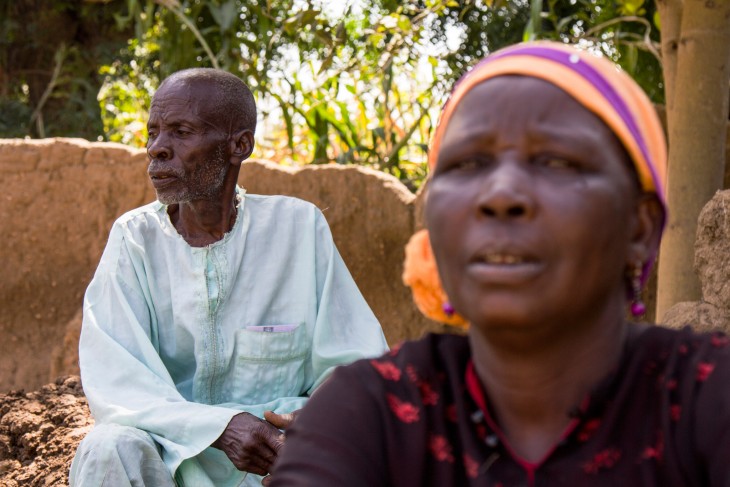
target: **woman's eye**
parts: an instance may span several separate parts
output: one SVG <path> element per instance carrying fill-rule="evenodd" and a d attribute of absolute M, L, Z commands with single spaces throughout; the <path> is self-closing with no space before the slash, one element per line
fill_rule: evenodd
<path fill-rule="evenodd" d="M 544 167 L 553 169 L 562 170 L 577 170 L 578 166 L 575 162 L 562 157 L 554 156 L 544 156 L 537 159 L 538 164 Z"/>
<path fill-rule="evenodd" d="M 449 170 L 464 171 L 473 171 L 478 169 L 484 165 L 485 161 L 478 158 L 470 158 L 456 161 L 449 166 Z"/>
<path fill-rule="evenodd" d="M 471 170 L 475 169 L 479 167 L 479 165 L 478 161 L 472 159 L 459 162 L 456 166 L 457 169 L 462 170 Z"/>

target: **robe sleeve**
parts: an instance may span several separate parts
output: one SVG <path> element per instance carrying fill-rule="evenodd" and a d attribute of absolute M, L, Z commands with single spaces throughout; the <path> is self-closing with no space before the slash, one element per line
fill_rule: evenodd
<path fill-rule="evenodd" d="M 318 305 L 316 323 L 313 336 L 312 351 L 313 384 L 308 391 L 309 396 L 328 377 L 336 366 L 351 363 L 362 358 L 379 356 L 387 351 L 388 347 L 380 325 L 358 288 L 339 253 L 334 243 L 328 224 L 320 211 L 316 209 L 316 219 L 317 253 L 316 257 Z"/>
<path fill-rule="evenodd" d="M 198 454 L 210 446 L 221 434 L 232 417 L 240 411 L 218 406 L 199 404 L 185 400 L 178 391 L 159 355 L 155 344 L 157 336 L 156 327 L 147 302 L 149 291 L 144 289 L 136 274 L 142 270 L 139 265 L 135 266 L 129 252 L 122 225 L 117 223 L 113 228 L 99 266 L 85 296 L 82 328 L 79 349 L 79 360 L 84 391 L 96 422 L 131 426 L 148 432 L 163 448 L 162 456 L 173 475 L 182 461 Z"/>

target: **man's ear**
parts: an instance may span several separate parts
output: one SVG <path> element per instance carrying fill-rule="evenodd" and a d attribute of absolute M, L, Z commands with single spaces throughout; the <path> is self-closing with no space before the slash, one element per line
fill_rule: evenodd
<path fill-rule="evenodd" d="M 248 129 L 243 129 L 232 134 L 230 140 L 231 158 L 230 163 L 233 165 L 239 165 L 252 154 L 255 144 L 253 132 Z"/>
<path fill-rule="evenodd" d="M 642 193 L 638 199 L 635 218 L 635 224 L 631 238 L 629 253 L 630 264 L 634 264 L 638 262 L 646 263 L 648 259 L 654 258 L 660 242 L 661 234 L 666 218 L 665 210 L 657 195 L 653 193 Z"/>

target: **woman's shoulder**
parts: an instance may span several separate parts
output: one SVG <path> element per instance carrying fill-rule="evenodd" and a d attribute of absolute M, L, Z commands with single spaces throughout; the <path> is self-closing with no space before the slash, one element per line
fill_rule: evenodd
<path fill-rule="evenodd" d="M 726 368 L 730 374 L 730 338 L 722 331 L 709 331 L 699 332 L 694 330 L 689 326 L 679 329 L 674 329 L 657 325 L 648 327 L 643 333 L 639 334 L 634 342 L 632 357 L 632 362 L 654 369 L 663 369 L 665 374 L 670 373 L 675 376 L 680 375 L 694 375 L 701 381 L 705 381 L 716 367 Z"/>
<path fill-rule="evenodd" d="M 730 403 L 730 388 L 725 387 L 730 379 L 730 337 L 720 330 L 697 332 L 689 326 L 679 329 L 672 329 L 660 326 L 652 326 L 639 336 L 635 344 L 631 365 L 636 371 L 634 376 L 640 376 L 645 380 L 655 377 L 660 390 L 665 390 L 678 401 L 687 401 L 693 404 L 707 401 L 714 402 L 719 400 Z"/>
<path fill-rule="evenodd" d="M 458 388 L 463 384 L 467 364 L 471 356 L 468 340 L 465 336 L 446 334 L 429 334 L 417 340 L 404 342 L 395 346 L 387 353 L 377 358 L 362 360 L 349 367 L 355 376 L 343 377 L 344 380 L 355 380 L 359 378 L 362 385 L 373 394 L 383 397 L 406 399 L 427 404 L 431 402 L 438 396 L 445 394 L 451 395 L 447 390 Z"/>
<path fill-rule="evenodd" d="M 697 358 L 714 356 L 719 357 L 726 356 L 730 357 L 730 337 L 720 330 L 710 331 L 696 331 L 690 326 L 686 326 L 680 329 L 656 325 L 647 327 L 645 331 L 638 336 L 637 343 L 642 351 L 646 354 L 662 357 L 668 357 L 674 354 L 685 357 Z"/>
<path fill-rule="evenodd" d="M 730 390 L 727 386 L 730 382 L 730 338 L 723 331 L 697 332 L 690 327 L 671 329 L 656 326 L 644 333 L 644 375 L 648 377 L 655 376 L 657 380 L 654 385 L 655 389 L 664 399 L 675 436 L 682 445 L 691 445 L 693 458 L 702 459 L 703 464 L 710 465 L 711 475 L 727 471 L 727 456 L 730 452 Z"/>
<path fill-rule="evenodd" d="M 349 365 L 339 367 L 334 373 L 331 382 L 352 387 L 358 381 L 364 388 L 380 395 L 386 391 L 405 393 L 410 389 L 419 390 L 425 382 L 446 384 L 454 380 L 459 383 L 463 381 L 467 363 L 470 358 L 470 350 L 467 337 L 461 335 L 430 333 L 417 340 L 405 341 L 392 347 L 390 351 L 378 357 L 359 360 Z"/>

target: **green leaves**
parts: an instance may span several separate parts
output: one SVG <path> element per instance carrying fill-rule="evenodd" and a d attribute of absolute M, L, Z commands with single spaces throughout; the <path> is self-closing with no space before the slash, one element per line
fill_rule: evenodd
<path fill-rule="evenodd" d="M 219 27 L 222 34 L 228 32 L 233 26 L 237 16 L 239 13 L 238 7 L 235 0 L 229 0 L 218 6 L 210 2 L 207 6 L 213 18 Z"/>
<path fill-rule="evenodd" d="M 623 16 L 639 16 L 644 15 L 647 11 L 643 8 L 644 0 L 616 0 L 617 5 L 618 9 L 618 13 Z"/>
<path fill-rule="evenodd" d="M 532 0 L 530 14 L 530 18 L 523 35 L 523 41 L 530 41 L 535 40 L 537 35 L 541 31 L 542 13 L 542 8 L 543 4 L 542 0 Z"/>
<path fill-rule="evenodd" d="M 145 121 L 150 97 L 162 79 L 176 70 L 196 66 L 218 66 L 244 79 L 254 91 L 261 114 L 255 154 L 290 164 L 331 162 L 366 165 L 389 172 L 414 189 L 424 178 L 428 144 L 438 112 L 457 77 L 488 53 L 523 40 L 550 39 L 589 45 L 618 61 L 657 100 L 661 99 L 661 71 L 651 49 L 658 39 L 654 3 L 641 0 L 364 0 L 344 9 L 327 0 L 110 0 L 102 17 L 100 3 L 68 2 L 78 16 L 93 15 L 95 29 L 127 29 L 121 37 L 131 39 L 120 54 L 118 44 L 112 44 L 114 56 L 103 61 L 101 71 L 84 56 L 89 49 L 71 48 L 42 115 L 47 135 L 59 135 L 58 127 L 75 127 L 76 134 L 99 133 L 103 121 L 105 138 L 142 147 L 146 140 Z M 12 87 L 13 103 L 1 98 L 0 126 L 34 130 L 27 126 L 35 107 L 21 81 Z M 16 1 L 4 5 L 0 22 L 6 35 L 0 46 L 9 45 L 27 21 L 11 16 Z M 47 107 L 53 105 L 74 107 L 53 120 Z M 105 82 L 96 101 L 92 98 L 98 87 L 95 77 Z M 12 66 L 7 55 L 0 58 L 0 66 Z M 44 71 L 53 72 L 53 60 L 50 55 Z M 24 51 L 14 59 L 35 59 Z M 93 77 L 81 74 L 91 64 Z M 26 72 L 41 69 L 26 65 Z M 41 95 L 48 82 L 40 83 Z M 98 127 L 83 133 L 84 127 Z"/>
<path fill-rule="evenodd" d="M 575 44 L 579 43 L 600 52 L 616 62 L 636 80 L 655 102 L 661 103 L 663 99 L 662 78 L 659 50 L 659 37 L 657 29 L 652 28 L 657 25 L 656 5 L 644 0 L 576 0 L 569 2 L 558 0 L 534 0 L 529 3 L 530 10 L 529 19 L 523 31 L 522 40 L 549 39 Z"/>
<path fill-rule="evenodd" d="M 316 31 L 318 26 L 317 19 L 321 12 L 317 9 L 313 8 L 309 8 L 309 9 L 298 12 L 294 15 L 287 18 L 282 25 L 287 35 L 295 36 L 298 30 L 303 29 L 308 26 L 311 28 L 314 27 Z M 323 37 L 325 43 L 330 44 L 332 43 L 331 36 L 325 34 Z M 321 29 L 317 31 L 322 35 L 322 31 Z"/>

